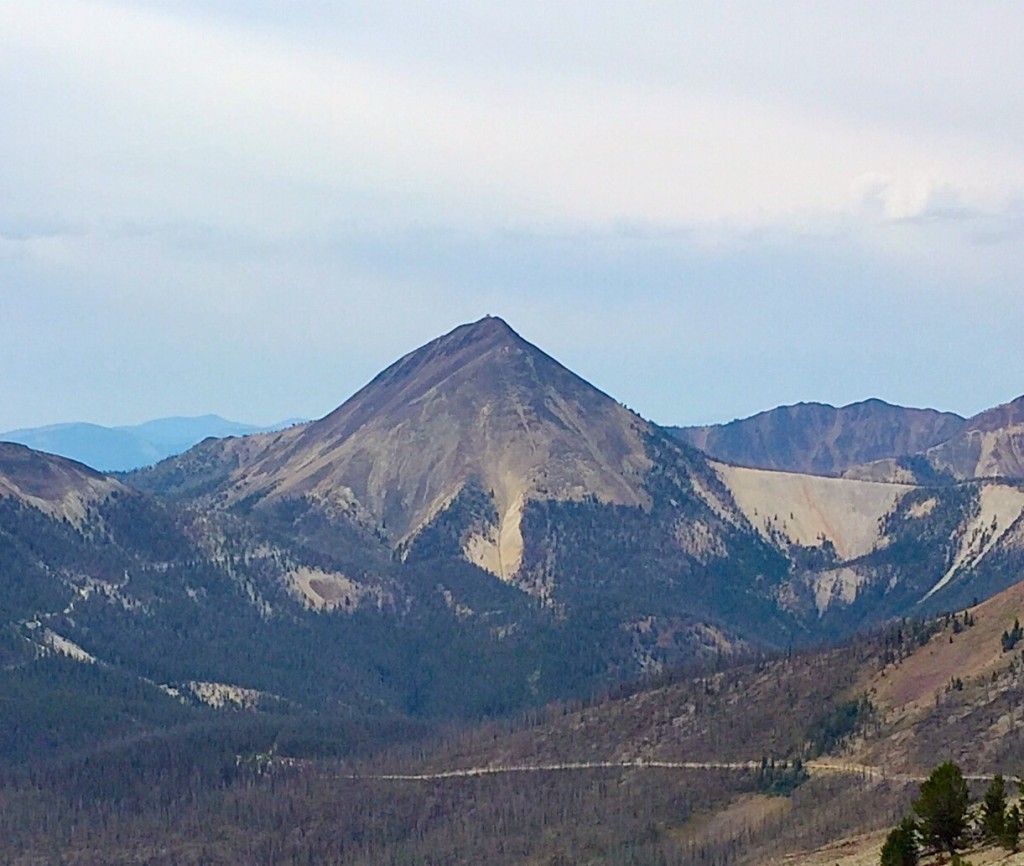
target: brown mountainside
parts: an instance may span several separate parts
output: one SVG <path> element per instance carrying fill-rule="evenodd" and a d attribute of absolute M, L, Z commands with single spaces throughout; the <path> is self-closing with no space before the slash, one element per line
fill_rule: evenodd
<path fill-rule="evenodd" d="M 246 503 L 259 508 L 284 499 L 302 497 L 326 509 L 349 513 L 366 523 L 382 527 L 396 545 L 413 536 L 470 484 L 491 496 L 499 517 L 496 536 L 482 541 L 476 556 L 494 571 L 507 575 L 516 568 L 523 549 L 518 525 L 527 499 L 580 500 L 587 497 L 619 505 L 648 504 L 642 480 L 650 465 L 642 442 L 651 426 L 520 337 L 501 319 L 490 317 L 456 329 L 398 360 L 326 418 L 279 433 L 209 442 L 136 477 L 139 485 L 161 491 L 187 490 L 197 477 L 214 478 L 219 503 Z"/>
<path fill-rule="evenodd" d="M 925 457 L 938 471 L 946 471 L 958 478 L 991 477 L 1024 477 L 1024 395 L 1011 402 L 984 412 L 974 417 L 960 434 L 926 451 Z"/>
<path fill-rule="evenodd" d="M 590 494 L 610 503 L 637 504 L 646 500 L 640 482 L 648 465 L 640 438 L 647 424 L 523 339 L 497 317 L 458 328 L 397 361 L 342 406 L 318 422 L 299 429 L 292 442 L 268 463 L 257 461 L 243 481 L 241 495 L 264 490 L 270 495 L 326 492 L 344 486 L 374 515 L 386 520 L 395 536 L 409 534 L 451 499 L 470 480 L 493 492 L 500 514 L 520 506 L 524 496 L 537 493 L 556 499 L 577 499 Z"/>
<path fill-rule="evenodd" d="M 971 418 L 957 434 L 908 458 L 890 458 L 852 467 L 846 473 L 848 477 L 885 481 L 930 482 L 943 479 L 947 481 L 980 478 L 1024 478 L 1024 395 L 1010 402 L 985 411 Z"/>
<path fill-rule="evenodd" d="M 87 503 L 107 497 L 112 491 L 125 489 L 120 483 L 80 463 L 61 457 L 33 450 L 25 446 L 0 441 L 0 497 L 15 499 L 54 516 L 74 519 L 81 516 Z"/>
<path fill-rule="evenodd" d="M 840 475 L 851 466 L 870 461 L 916 453 L 946 440 L 960 432 L 966 423 L 960 416 L 928 409 L 918 409 L 894 406 L 876 398 L 838 408 L 822 403 L 803 403 L 781 407 L 726 424 L 697 427 L 667 428 L 678 438 L 718 459 L 743 466 L 825 475 Z"/>

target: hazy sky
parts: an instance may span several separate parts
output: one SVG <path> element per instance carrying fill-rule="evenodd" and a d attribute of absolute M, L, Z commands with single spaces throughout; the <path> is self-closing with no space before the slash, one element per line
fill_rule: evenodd
<path fill-rule="evenodd" d="M 1017 2 L 700 2 L 312 0 L 0 0 L 0 430 L 70 420 L 122 425 L 164 415 L 214 412 L 250 423 L 326 414 L 393 359 L 459 324 L 493 313 L 605 391 L 658 422 L 720 422 L 799 399 L 844 403 L 868 397 L 970 413 L 1024 394 L 1024 30 Z"/>

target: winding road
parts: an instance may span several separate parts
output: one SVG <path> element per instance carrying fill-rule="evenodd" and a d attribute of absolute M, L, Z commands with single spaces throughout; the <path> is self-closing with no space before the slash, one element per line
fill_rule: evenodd
<path fill-rule="evenodd" d="M 567 772 L 606 769 L 635 769 L 755 771 L 762 766 L 761 760 L 724 762 L 712 761 L 667 761 L 638 759 L 629 761 L 601 761 L 523 764 L 513 765 L 490 765 L 421 773 L 395 774 L 360 774 L 349 777 L 366 780 L 418 782 L 503 775 L 548 772 Z M 883 767 L 831 760 L 809 760 L 802 765 L 812 775 L 819 774 L 848 775 L 876 781 L 887 780 L 910 783 L 923 782 L 928 776 L 903 773 L 889 773 Z M 972 781 L 991 781 L 993 775 L 965 775 L 965 779 Z"/>

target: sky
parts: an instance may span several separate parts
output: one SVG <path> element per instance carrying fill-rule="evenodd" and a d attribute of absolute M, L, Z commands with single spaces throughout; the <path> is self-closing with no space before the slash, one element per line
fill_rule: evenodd
<path fill-rule="evenodd" d="M 211 412 L 252 424 L 326 415 L 394 359 L 461 324 L 491 313 L 597 386 L 653 421 L 678 424 L 724 422 L 782 404 L 814 400 L 840 405 L 870 397 L 970 414 L 1024 394 L 1024 31 L 1017 2 L 759 2 L 400 0 L 0 0 L 0 431 L 72 420 L 114 425 Z"/>

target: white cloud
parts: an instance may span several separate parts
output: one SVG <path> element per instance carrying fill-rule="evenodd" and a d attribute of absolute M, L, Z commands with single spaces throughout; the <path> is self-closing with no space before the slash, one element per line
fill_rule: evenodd
<path fill-rule="evenodd" d="M 589 357 L 617 396 L 631 403 L 628 373 L 607 360 L 609 339 L 644 369 L 649 412 L 670 421 L 682 416 L 658 407 L 654 392 L 686 345 L 721 360 L 728 352 L 758 368 L 759 326 L 781 309 L 799 332 L 818 333 L 863 308 L 894 309 L 893 320 L 913 329 L 911 310 L 930 303 L 960 322 L 959 297 L 972 293 L 1011 322 L 1024 271 L 1019 245 L 1024 197 L 1024 118 L 1016 104 L 1024 72 L 1016 4 L 822 2 L 680 4 L 671 0 L 481 3 L 468 0 L 315 2 L 140 0 L 0 0 L 0 288 L 13 332 L 41 334 L 63 348 L 59 365 L 38 340 L 10 344 L 0 358 L 5 379 L 46 368 L 47 388 L 27 384 L 18 406 L 51 397 L 50 417 L 13 418 L 1 427 L 66 419 L 59 407 L 89 404 L 102 371 L 136 407 L 124 421 L 177 410 L 192 388 L 204 390 L 207 408 L 248 418 L 246 374 L 265 382 L 259 420 L 329 408 L 383 362 L 456 323 L 487 312 L 504 313 L 555 350 L 558 339 L 586 373 Z M 791 347 L 795 361 L 776 365 L 794 381 L 804 356 Z M 302 406 L 293 403 L 295 378 L 307 382 Z M 812 341 L 806 352 L 830 352 L 829 341 Z M 834 286 L 863 295 L 847 304 Z M 247 352 L 259 369 L 245 373 Z"/>
<path fill-rule="evenodd" d="M 537 67 L 503 75 L 470 47 L 467 60 L 425 68 L 385 50 L 370 58 L 365 47 L 310 45 L 226 22 L 97 2 L 41 0 L 29 6 L 5 6 L 6 76 L 24 82 L 13 109 L 24 133 L 2 149 L 12 189 L 92 219 L 196 219 L 258 232 L 306 232 L 330 221 L 402 223 L 605 225 L 620 219 L 672 225 L 712 222 L 772 224 L 844 208 L 851 184 L 867 173 L 890 177 L 886 215 L 911 215 L 928 186 L 956 187 L 968 201 L 991 202 L 1024 191 L 1024 153 L 953 123 L 926 136 L 913 135 L 900 120 L 866 114 L 853 98 L 848 113 L 824 104 L 802 77 L 809 69 L 781 53 L 806 38 L 804 55 L 822 63 L 821 78 L 851 89 L 827 54 L 848 57 L 874 33 L 854 22 L 847 38 L 831 30 L 847 23 L 824 15 L 793 14 L 797 26 L 768 29 L 783 45 L 755 43 L 747 7 L 734 4 L 718 16 L 673 17 L 663 4 L 650 4 L 677 43 L 643 24 L 643 6 L 625 16 L 609 7 L 586 13 L 571 3 L 560 30 L 541 42 Z M 509 16 L 469 15 L 463 4 L 448 4 L 476 28 L 464 36 L 498 48 L 498 57 L 522 60 L 537 26 L 512 29 L 503 51 L 496 30 Z M 911 78 L 890 83 L 907 98 L 930 91 L 907 60 L 890 55 L 886 68 Z M 605 62 L 569 45 L 561 59 L 553 37 L 568 37 L 567 24 L 583 26 L 582 41 L 611 53 Z M 737 65 L 719 81 L 708 73 L 716 50 Z M 539 8 L 516 10 L 519 17 L 553 18 Z M 759 83 L 756 65 L 768 63 L 767 81 Z M 652 60 L 639 51 L 653 33 Z M 928 53 L 929 71 L 946 73 Z M 684 71 L 673 75 L 672 57 Z"/>

